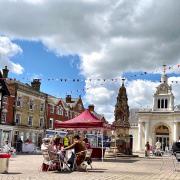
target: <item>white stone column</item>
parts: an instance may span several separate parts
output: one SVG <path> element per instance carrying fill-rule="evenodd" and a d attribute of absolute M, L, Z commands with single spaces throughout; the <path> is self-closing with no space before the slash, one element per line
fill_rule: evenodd
<path fill-rule="evenodd" d="M 138 150 L 141 151 L 142 149 L 142 124 L 140 121 L 138 124 Z"/>
<path fill-rule="evenodd" d="M 176 142 L 177 140 L 177 122 L 174 122 L 173 133 L 173 141 Z"/>
<path fill-rule="evenodd" d="M 146 145 L 147 141 L 149 141 L 149 121 L 148 121 L 146 122 L 145 123 L 145 143 Z"/>

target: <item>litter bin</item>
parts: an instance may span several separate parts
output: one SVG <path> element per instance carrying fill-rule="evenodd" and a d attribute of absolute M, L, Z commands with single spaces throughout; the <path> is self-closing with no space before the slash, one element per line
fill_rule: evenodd
<path fill-rule="evenodd" d="M 8 173 L 9 159 L 11 155 L 6 153 L 0 153 L 0 173 Z"/>

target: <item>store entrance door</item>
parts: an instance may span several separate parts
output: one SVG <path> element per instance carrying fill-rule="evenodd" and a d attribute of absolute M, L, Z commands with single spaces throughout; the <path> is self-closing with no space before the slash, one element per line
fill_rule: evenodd
<path fill-rule="evenodd" d="M 155 139 L 156 141 L 155 143 L 159 141 L 161 144 L 161 148 L 164 152 L 168 147 L 169 150 L 169 131 L 168 127 L 164 125 L 161 125 L 156 128 L 156 133 L 155 137 L 156 135 Z"/>

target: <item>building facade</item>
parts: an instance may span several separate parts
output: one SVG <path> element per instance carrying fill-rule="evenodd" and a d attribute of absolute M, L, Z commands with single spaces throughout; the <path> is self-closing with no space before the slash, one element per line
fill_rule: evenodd
<path fill-rule="evenodd" d="M 10 121 L 9 123 L 7 118 L 8 112 L 8 104 L 9 91 L 6 84 L 6 80 L 8 72 L 7 66 L 4 67 L 2 74 L 0 70 L 0 146 L 6 141 L 7 141 L 11 142 L 13 129 L 12 128 L 9 124 L 10 124 Z"/>
<path fill-rule="evenodd" d="M 84 106 L 81 97 L 77 98 L 72 98 L 71 95 L 67 95 L 67 96 L 65 99 L 53 97 L 53 96 L 48 95 L 47 106 L 47 129 L 49 129 L 53 130 L 54 128 L 54 123 L 56 120 L 61 121 L 65 121 L 71 119 L 72 119 L 78 115 L 82 112 L 84 111 Z"/>
<path fill-rule="evenodd" d="M 153 105 L 152 109 L 148 109 L 140 110 L 138 113 L 138 126 L 131 126 L 130 133 L 133 135 L 134 139 L 134 151 L 143 151 L 145 148 L 146 141 L 150 143 L 150 145 L 154 146 L 157 141 L 161 141 L 161 149 L 165 151 L 165 148 L 171 148 L 172 144 L 179 139 L 180 133 L 180 110 L 178 106 L 174 107 L 174 96 L 172 91 L 172 87 L 168 84 L 168 78 L 166 74 L 165 69 L 161 77 L 161 82 L 153 96 Z"/>
<path fill-rule="evenodd" d="M 46 111 L 45 107 L 47 94 L 40 92 L 40 81 L 36 79 L 35 78 L 31 84 L 32 85 L 24 84 L 15 80 L 8 80 L 7 83 L 10 93 L 9 104 L 8 109 L 9 111 L 8 120 L 13 126 L 13 128 L 12 145 L 16 147 L 16 142 L 19 137 L 24 142 L 28 140 L 33 142 L 36 146 L 40 145 L 41 141 L 42 138 L 44 133 L 46 121 Z"/>

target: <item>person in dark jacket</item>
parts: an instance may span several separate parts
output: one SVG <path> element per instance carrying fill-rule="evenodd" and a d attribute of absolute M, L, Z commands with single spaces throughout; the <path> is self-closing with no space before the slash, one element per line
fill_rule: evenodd
<path fill-rule="evenodd" d="M 20 137 L 19 139 L 18 137 L 17 144 L 17 152 L 22 152 L 22 146 L 23 142 Z"/>

